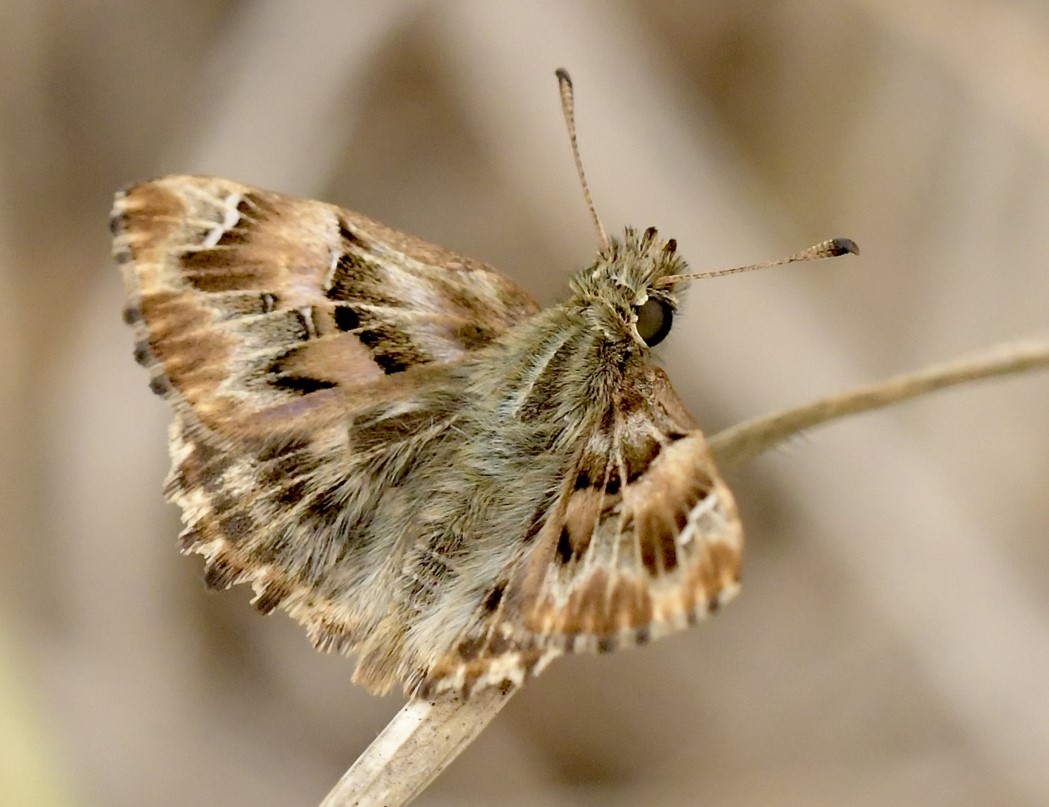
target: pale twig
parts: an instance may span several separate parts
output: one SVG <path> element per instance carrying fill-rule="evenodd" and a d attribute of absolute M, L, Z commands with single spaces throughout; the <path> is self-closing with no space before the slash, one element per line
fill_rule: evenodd
<path fill-rule="evenodd" d="M 517 687 L 483 689 L 468 700 L 448 699 L 435 702 L 412 700 L 403 707 L 344 775 L 322 803 L 321 807 L 390 807 L 409 803 L 468 746 L 517 691 Z"/>
<path fill-rule="evenodd" d="M 711 454 L 720 466 L 726 467 L 741 464 L 807 429 L 846 416 L 884 407 L 951 386 L 997 376 L 1018 373 L 1049 366 L 1049 340 L 1032 340 L 1004 343 L 953 361 L 843 392 L 800 407 L 746 421 L 716 434 L 708 440 Z"/>

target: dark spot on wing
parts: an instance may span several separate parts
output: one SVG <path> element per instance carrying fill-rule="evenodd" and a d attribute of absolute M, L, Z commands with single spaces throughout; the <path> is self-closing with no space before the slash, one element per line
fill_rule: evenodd
<path fill-rule="evenodd" d="M 663 446 L 652 437 L 646 436 L 636 443 L 623 442 L 621 446 L 624 463 L 627 469 L 627 483 L 630 484 L 634 482 L 647 471 L 649 467 L 659 454 Z"/>
<path fill-rule="evenodd" d="M 402 307 L 402 300 L 390 293 L 387 275 L 382 265 L 369 259 L 354 251 L 345 251 L 337 260 L 326 294 L 328 298 L 336 302 L 365 303 L 372 305 L 396 308 Z"/>
<path fill-rule="evenodd" d="M 490 613 L 497 610 L 502 600 L 506 586 L 505 581 L 496 585 L 488 594 L 483 602 L 483 606 L 486 611 Z"/>
<path fill-rule="evenodd" d="M 293 392 L 305 395 L 322 390 L 337 387 L 337 382 L 304 375 L 295 367 L 294 358 L 299 348 L 292 348 L 274 359 L 266 369 L 266 376 L 271 387 L 287 392 Z M 290 312 L 298 315 L 298 322 L 300 338 L 304 338 L 309 334 L 305 327 L 305 322 L 301 312 Z"/>
<path fill-rule="evenodd" d="M 383 370 L 388 375 L 404 371 L 415 365 L 425 363 L 429 358 L 417 350 L 407 333 L 393 325 L 385 323 L 380 323 L 360 331 L 358 337 L 371 351 L 374 360 Z"/>
<path fill-rule="evenodd" d="M 316 521 L 327 522 L 336 517 L 345 508 L 345 500 L 338 486 L 316 491 L 310 498 L 307 506 L 304 512 L 307 517 Z"/>
<path fill-rule="evenodd" d="M 227 514 L 220 516 L 219 521 L 221 532 L 234 543 L 238 544 L 254 535 L 258 528 L 255 521 L 249 514 L 242 510 L 233 510 Z"/>
<path fill-rule="evenodd" d="M 142 366 L 148 366 L 152 361 L 151 351 L 147 342 L 138 342 L 134 345 L 133 354 L 135 362 Z"/>
<path fill-rule="evenodd" d="M 575 554 L 567 527 L 562 527 L 558 540 L 556 551 L 557 557 L 562 564 L 567 564 L 573 560 Z"/>
<path fill-rule="evenodd" d="M 215 248 L 231 247 L 243 245 L 251 241 L 251 236 L 243 225 L 239 223 L 237 225 L 223 232 L 215 244 Z"/>
<path fill-rule="evenodd" d="M 638 526 L 637 537 L 643 565 L 651 576 L 655 577 L 674 571 L 678 564 L 676 540 L 677 531 L 665 521 L 661 512 L 649 511 L 644 518 L 637 521 Z"/>
<path fill-rule="evenodd" d="M 596 468 L 591 464 L 580 469 L 575 481 L 575 489 L 580 490 L 590 488 L 603 488 L 607 494 L 614 495 L 618 493 L 621 487 L 621 482 L 618 470 L 613 466 L 607 469 Z"/>
<path fill-rule="evenodd" d="M 153 376 L 149 382 L 149 387 L 152 392 L 158 396 L 162 396 L 166 395 L 172 391 L 172 386 L 166 377 L 162 376 Z"/>
<path fill-rule="evenodd" d="M 206 564 L 204 571 L 204 585 L 210 589 L 227 589 L 237 580 L 238 572 L 226 559 L 220 556 L 214 558 Z"/>
<path fill-rule="evenodd" d="M 354 330 L 360 327 L 360 318 L 351 306 L 347 305 L 337 305 L 334 310 L 334 319 L 336 326 L 339 330 L 344 332 Z"/>
<path fill-rule="evenodd" d="M 304 395 L 326 389 L 334 388 L 338 385 L 334 382 L 304 376 L 286 375 L 277 376 L 271 383 L 273 387 L 286 391 L 299 393 Z"/>
<path fill-rule="evenodd" d="M 287 451 L 272 458 L 260 464 L 258 475 L 259 482 L 264 486 L 287 486 L 294 480 L 312 473 L 316 470 L 319 464 L 318 458 L 306 446 L 292 451 Z"/>
<path fill-rule="evenodd" d="M 468 350 L 473 350 L 481 348 L 490 343 L 495 336 L 493 332 L 484 326 L 477 323 L 464 323 L 456 328 L 454 332 L 454 338 Z"/>
<path fill-rule="evenodd" d="M 484 639 L 480 637 L 473 637 L 462 640 L 459 644 L 456 651 L 461 660 L 466 661 L 474 660 L 480 656 L 485 646 Z"/>
<path fill-rule="evenodd" d="M 182 253 L 179 258 L 186 280 L 198 290 L 203 292 L 218 293 L 248 289 L 257 289 L 260 284 L 268 280 L 271 273 L 267 268 L 255 262 L 248 262 L 234 250 L 220 250 L 203 248 L 188 250 Z"/>
<path fill-rule="evenodd" d="M 277 504 L 287 506 L 293 505 L 301 501 L 307 494 L 311 485 L 307 479 L 300 478 L 290 483 L 286 481 L 282 482 L 280 487 L 276 488 L 275 494 L 272 498 Z"/>

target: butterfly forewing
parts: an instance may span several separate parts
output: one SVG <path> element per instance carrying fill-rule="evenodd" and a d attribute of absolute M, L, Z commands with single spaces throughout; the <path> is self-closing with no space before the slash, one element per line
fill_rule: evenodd
<path fill-rule="evenodd" d="M 387 377 L 428 363 L 456 361 L 538 310 L 533 300 L 513 282 L 479 262 L 464 258 L 332 205 L 285 196 L 220 179 L 176 176 L 132 187 L 118 195 L 113 212 L 114 252 L 124 268 L 127 297 L 126 318 L 136 326 L 136 356 L 151 369 L 153 386 L 208 427 L 226 433 L 249 425 L 255 411 L 289 405 L 293 412 L 311 408 L 301 398 L 338 387 L 343 407 L 365 404 Z"/>

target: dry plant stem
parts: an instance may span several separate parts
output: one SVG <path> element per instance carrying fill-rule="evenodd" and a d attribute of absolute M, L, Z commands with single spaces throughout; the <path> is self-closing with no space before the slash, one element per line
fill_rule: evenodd
<path fill-rule="evenodd" d="M 392 807 L 409 803 L 480 733 L 516 691 L 483 690 L 468 701 L 448 700 L 435 703 L 414 700 L 407 703 L 348 771 L 323 802 L 320 807 Z M 709 442 L 711 452 L 720 466 L 739 465 L 805 430 L 842 417 L 891 405 L 954 385 L 1041 368 L 1049 368 L 1049 340 L 1030 340 L 1002 344 L 954 361 L 861 387 L 797 408 L 747 421 L 714 435 Z"/>
<path fill-rule="evenodd" d="M 517 691 L 516 687 L 508 689 L 490 688 L 477 693 L 467 701 L 447 699 L 434 703 L 413 699 L 405 705 L 344 775 L 322 803 L 321 807 L 391 807 L 409 803 L 468 746 Z"/>
<path fill-rule="evenodd" d="M 718 466 L 725 467 L 742 464 L 807 429 L 839 418 L 895 404 L 944 388 L 977 380 L 1049 367 L 1049 341 L 1033 339 L 1001 344 L 947 363 L 891 378 L 874 384 L 857 388 L 790 410 L 749 420 L 719 432 L 708 441 L 711 452 Z"/>

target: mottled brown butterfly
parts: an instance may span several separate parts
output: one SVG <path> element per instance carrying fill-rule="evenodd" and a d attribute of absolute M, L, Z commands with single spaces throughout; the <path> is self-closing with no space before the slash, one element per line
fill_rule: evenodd
<path fill-rule="evenodd" d="M 356 655 L 355 680 L 379 694 L 399 683 L 413 697 L 519 684 L 559 654 L 640 645 L 702 619 L 737 592 L 743 535 L 733 497 L 713 464 L 703 435 L 652 358 L 652 349 L 667 336 L 690 275 L 674 244 L 651 229 L 606 239 L 593 262 L 571 279 L 566 300 L 543 311 L 516 283 L 489 267 L 330 204 L 299 199 L 216 178 L 174 176 L 130 187 L 117 195 L 112 217 L 115 255 L 123 270 L 136 359 L 149 370 L 151 388 L 175 409 L 166 495 L 183 509 L 182 549 L 205 556 L 205 582 L 214 589 L 250 582 L 260 612 L 282 608 L 305 625 L 315 646 Z M 803 260 L 856 251 L 845 239 L 825 243 L 785 260 Z M 558 73 L 574 147 L 570 81 Z"/>

